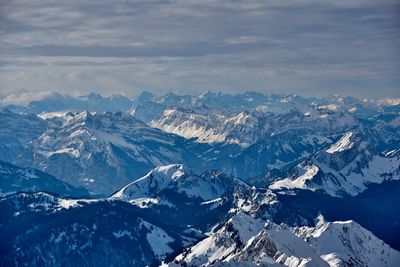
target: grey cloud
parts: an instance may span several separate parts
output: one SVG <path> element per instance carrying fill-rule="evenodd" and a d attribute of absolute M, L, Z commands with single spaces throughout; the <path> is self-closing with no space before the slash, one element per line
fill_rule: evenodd
<path fill-rule="evenodd" d="M 0 7 L 0 79 L 0 92 L 17 88 L 32 88 L 55 87 L 48 90 L 98 90 L 107 91 L 106 85 L 118 90 L 128 92 L 146 89 L 158 91 L 169 90 L 193 90 L 209 88 L 232 91 L 246 89 L 255 89 L 263 91 L 281 90 L 303 94 L 328 94 L 340 92 L 358 96 L 376 94 L 376 88 L 392 96 L 400 96 L 400 90 L 393 90 L 400 86 L 399 69 L 400 26 L 398 1 L 374 1 L 370 0 L 330 1 L 305 0 L 295 1 L 116 1 L 107 0 L 93 1 L 72 1 L 58 2 L 43 0 L 39 1 L 16 1 L 3 3 Z M 73 79 L 68 79 L 70 73 L 80 73 Z"/>

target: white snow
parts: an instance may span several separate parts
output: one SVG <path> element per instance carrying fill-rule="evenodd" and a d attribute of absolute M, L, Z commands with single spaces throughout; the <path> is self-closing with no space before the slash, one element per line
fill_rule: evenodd
<path fill-rule="evenodd" d="M 286 188 L 290 189 L 295 188 L 300 188 L 304 189 L 308 188 L 307 184 L 307 181 L 313 179 L 314 176 L 318 173 L 319 169 L 317 166 L 313 165 L 307 165 L 303 167 L 304 173 L 294 180 L 287 178 L 275 182 L 268 188 L 273 189 L 277 189 Z"/>
<path fill-rule="evenodd" d="M 353 113 L 357 111 L 357 108 L 356 107 L 352 107 L 348 109 L 348 112 Z"/>
<path fill-rule="evenodd" d="M 319 162 L 314 159 L 313 168 L 310 167 L 310 163 L 301 163 L 296 166 L 298 173 L 298 177 L 290 177 L 274 182 L 270 187 L 271 189 L 294 188 L 299 188 L 311 190 L 321 190 L 332 196 L 340 197 L 344 194 L 355 196 L 367 189 L 368 185 L 372 183 L 379 184 L 388 180 L 400 180 L 400 157 L 390 153 L 385 157 L 378 155 L 371 156 L 368 151 L 360 154 L 350 162 L 345 165 L 342 169 L 338 170 L 331 168 L 327 162 Z M 321 172 L 321 176 L 319 182 L 313 182 L 313 178 L 316 173 L 317 167 Z M 342 149 L 342 146 L 336 146 L 340 149 Z M 347 144 L 348 142 L 343 142 Z"/>
<path fill-rule="evenodd" d="M 396 251 L 391 248 L 381 240 L 376 237 L 369 231 L 365 229 L 355 222 L 351 221 L 343 221 L 318 223 L 316 227 L 300 227 L 294 231 L 300 237 L 305 239 L 326 262 L 331 266 L 341 266 L 346 265 L 346 262 L 353 261 L 357 262 L 361 266 L 388 266 L 393 267 L 397 266 L 400 261 L 400 252 Z"/>
<path fill-rule="evenodd" d="M 66 209 L 78 207 L 82 207 L 82 204 L 79 204 L 82 203 L 91 203 L 100 201 L 104 201 L 101 199 L 60 199 L 58 202 L 58 207 Z"/>
<path fill-rule="evenodd" d="M 150 232 L 146 234 L 146 238 L 151 247 L 153 252 L 157 258 L 158 259 L 162 259 L 167 255 L 173 252 L 172 248 L 167 244 L 174 242 L 174 239 L 168 235 L 165 231 L 158 227 L 154 225 L 142 220 L 141 225 L 149 230 Z"/>
<path fill-rule="evenodd" d="M 339 139 L 341 140 L 339 140 L 328 149 L 327 148 L 326 152 L 332 154 L 338 152 L 342 152 L 348 150 L 352 148 L 354 144 L 355 143 L 350 140 L 353 134 L 352 132 L 347 132 L 344 136 Z"/>
<path fill-rule="evenodd" d="M 246 214 L 239 212 L 223 227 L 182 254 L 178 255 L 175 259 L 180 265 L 171 264 L 167 266 L 179 266 L 187 264 L 189 266 L 213 266 L 213 262 L 218 262 L 222 266 L 286 266 L 294 267 L 303 266 L 338 266 L 347 266 L 356 263 L 357 266 L 375 266 L 394 267 L 400 261 L 400 252 L 394 250 L 353 221 L 335 222 L 331 223 L 320 220 L 316 227 L 307 227 L 293 228 L 284 224 L 278 225 L 268 220 L 256 219 Z"/>
<path fill-rule="evenodd" d="M 135 199 L 150 198 L 154 197 L 157 198 L 157 194 L 163 190 L 167 189 L 171 189 L 178 193 L 182 193 L 191 198 L 199 198 L 205 201 L 213 200 L 218 198 L 225 194 L 227 189 L 231 187 L 226 184 L 229 183 L 234 183 L 238 186 L 247 186 L 247 185 L 232 177 L 228 177 L 217 172 L 215 175 L 205 176 L 196 175 L 182 164 L 171 164 L 173 165 L 161 166 L 152 170 L 145 176 L 129 184 L 110 197 L 112 199 L 119 199 L 130 202 Z"/>
<path fill-rule="evenodd" d="M 79 207 L 83 205 L 78 204 L 79 199 L 61 199 L 59 202 L 59 206 L 65 209 L 68 209 L 72 207 Z"/>
<path fill-rule="evenodd" d="M 153 127 L 161 129 L 169 133 L 173 133 L 189 139 L 193 138 L 197 138 L 197 141 L 201 143 L 215 143 L 224 142 L 226 138 L 226 134 L 209 125 L 210 122 L 208 117 L 203 115 L 197 114 L 188 114 L 175 110 L 168 109 L 164 111 L 164 117 L 159 120 L 154 120 L 149 124 Z M 223 118 L 222 116 L 219 118 Z"/>
<path fill-rule="evenodd" d="M 42 119 L 46 120 L 47 119 L 55 118 L 60 117 L 64 117 L 67 112 L 68 111 L 60 111 L 56 112 L 44 112 L 37 115 L 39 117 Z"/>
<path fill-rule="evenodd" d="M 137 206 L 141 208 L 147 208 L 153 204 L 158 204 L 160 202 L 158 198 L 136 198 L 138 199 L 134 199 L 128 202 L 130 202 L 130 203 Z"/>
<path fill-rule="evenodd" d="M 400 105 L 400 98 L 386 98 L 379 101 L 384 104 L 393 106 Z"/>
<path fill-rule="evenodd" d="M 338 109 L 338 106 L 334 104 L 329 104 L 327 105 L 323 105 L 318 107 L 319 110 L 327 110 L 334 111 Z"/>
<path fill-rule="evenodd" d="M 222 198 L 217 198 L 215 199 L 214 199 L 207 201 L 202 202 L 201 205 L 205 205 L 218 203 L 222 201 Z"/>
<path fill-rule="evenodd" d="M 49 157 L 55 154 L 68 154 L 75 158 L 79 158 L 80 156 L 80 151 L 74 148 L 73 148 L 66 147 L 62 148 L 52 152 L 48 152 L 47 155 L 47 157 Z"/>
<path fill-rule="evenodd" d="M 132 241 L 133 239 L 133 237 L 131 232 L 127 230 L 119 230 L 121 231 L 113 232 L 113 235 L 116 236 L 114 237 L 118 239 L 124 237 L 124 236 L 129 237 Z"/>

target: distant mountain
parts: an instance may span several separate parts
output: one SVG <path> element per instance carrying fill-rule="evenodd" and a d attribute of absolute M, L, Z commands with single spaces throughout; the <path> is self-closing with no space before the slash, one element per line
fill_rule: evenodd
<path fill-rule="evenodd" d="M 338 111 L 351 113 L 358 118 L 367 118 L 378 114 L 383 111 L 390 112 L 398 111 L 399 103 L 398 99 L 388 99 L 379 101 L 371 100 L 366 100 L 362 101 L 353 97 L 330 96 L 321 98 L 307 98 L 292 94 L 276 94 L 266 95 L 258 92 L 250 91 L 242 93 L 233 94 L 207 91 L 200 94 L 194 95 L 179 95 L 172 93 L 156 96 L 148 92 L 144 92 L 135 99 L 132 112 L 138 118 L 148 123 L 161 117 L 166 110 L 175 109 L 180 109 L 187 110 L 191 113 L 203 115 L 214 114 L 218 114 L 231 117 L 241 112 L 246 111 L 262 110 L 277 114 L 278 113 L 285 113 L 291 110 L 296 110 L 306 114 L 315 109 L 328 112 Z"/>
<path fill-rule="evenodd" d="M 189 164 L 195 160 L 188 148 L 188 144 L 184 139 L 150 127 L 126 113 L 118 112 L 96 113 L 82 112 L 80 113 L 68 113 L 61 117 L 48 120 L 48 129 L 39 137 L 33 140 L 28 147 L 33 156 L 33 165 L 52 174 L 72 184 L 84 186 L 94 193 L 107 195 L 124 185 L 142 176 L 153 167 L 174 162 L 185 162 Z"/>
<path fill-rule="evenodd" d="M 100 112 L 110 111 L 114 112 L 121 111 L 127 111 L 132 108 L 133 102 L 130 98 L 119 94 L 110 96 L 103 96 L 99 94 L 91 93 L 90 94 L 76 97 L 54 93 L 42 97 L 40 100 L 34 100 L 22 105 L 10 105 L 4 104 L 2 105 L 16 112 L 21 112 L 37 114 L 41 114 L 59 112 L 79 112 L 83 111 Z"/>
<path fill-rule="evenodd" d="M 354 196 L 365 190 L 370 183 L 381 183 L 387 180 L 400 180 L 400 148 L 383 153 L 378 153 L 374 143 L 368 142 L 369 138 L 352 132 L 346 132 L 339 140 L 324 151 L 319 152 L 311 158 L 300 163 L 289 172 L 289 177 L 275 182 L 269 187 L 272 189 L 280 189 L 285 188 L 289 189 L 296 188 L 312 190 L 321 190 L 333 196 L 340 196 L 347 194 Z"/>
<path fill-rule="evenodd" d="M 15 113 L 6 109 L 0 111 L 0 160 L 8 162 L 14 162 L 18 160 L 23 161 L 25 157 L 31 158 L 30 155 L 25 154 L 25 149 L 31 140 L 37 138 L 46 130 L 47 124 L 45 121 L 35 115 L 23 114 Z"/>
<path fill-rule="evenodd" d="M 133 112 L 136 117 L 148 123 L 162 116 L 164 111 L 170 109 L 181 109 L 188 110 L 192 113 L 204 115 L 213 114 L 217 113 L 226 116 L 233 116 L 241 112 L 257 109 L 267 110 L 271 112 L 278 113 L 286 112 L 292 109 L 303 109 L 308 105 L 313 103 L 314 99 L 308 99 L 293 95 L 281 95 L 273 94 L 269 96 L 261 93 L 251 91 L 237 94 L 232 94 L 217 92 L 206 91 L 196 95 L 177 95 L 172 93 L 168 93 L 160 96 L 156 96 L 148 92 L 144 92 L 136 99 Z"/>
<path fill-rule="evenodd" d="M 0 159 L 20 166 L 37 168 L 76 186 L 85 186 L 91 193 L 108 195 L 120 187 L 142 176 L 153 167 L 167 164 L 182 163 L 200 172 L 209 169 L 215 169 L 241 178 L 259 186 L 267 186 L 279 177 L 285 177 L 289 170 L 319 151 L 327 150 L 341 136 L 348 132 L 362 132 L 375 147 L 373 153 L 379 155 L 398 148 L 400 130 L 399 117 L 396 113 L 380 113 L 367 118 L 358 117 L 348 111 L 335 110 L 331 107 L 310 106 L 305 114 L 297 110 L 280 113 L 272 113 L 261 110 L 244 111 L 234 115 L 223 115 L 217 112 L 204 115 L 183 110 L 170 109 L 164 112 L 164 117 L 153 121 L 148 125 L 126 112 L 97 112 L 61 113 L 56 116 L 20 114 L 5 110 L 0 113 L 0 137 L 2 135 Z M 68 167 L 68 172 L 63 171 Z"/>
<path fill-rule="evenodd" d="M 83 188 L 78 188 L 61 181 L 49 174 L 30 168 L 21 168 L 6 162 L 0 161 L 0 196 L 5 196 L 20 192 L 36 192 L 41 191 L 54 193 L 61 196 L 78 197 L 86 197 L 91 195 Z"/>

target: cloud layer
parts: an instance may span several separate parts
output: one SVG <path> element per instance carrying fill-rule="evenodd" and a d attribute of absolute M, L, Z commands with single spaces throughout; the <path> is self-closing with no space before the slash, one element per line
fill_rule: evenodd
<path fill-rule="evenodd" d="M 19 90 L 29 91 L 48 90 L 62 92 L 79 91 L 83 92 L 94 91 L 105 93 L 121 91 L 131 95 L 145 89 L 159 92 L 172 91 L 186 93 L 207 89 L 228 91 L 255 90 L 266 92 L 288 92 L 309 95 L 343 94 L 365 97 L 400 96 L 400 4 L 396 1 L 371 1 L 367 0 L 331 1 L 302 0 L 298 1 L 180 1 L 114 1 L 110 0 L 88 1 L 57 1 L 43 0 L 37 1 L 17 0 L 1 2 L 0 11 L 0 93 L 5 94 Z"/>

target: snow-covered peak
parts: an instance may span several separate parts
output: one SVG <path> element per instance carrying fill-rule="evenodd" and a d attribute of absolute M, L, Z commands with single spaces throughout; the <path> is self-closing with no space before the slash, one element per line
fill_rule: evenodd
<path fill-rule="evenodd" d="M 205 172 L 201 175 L 194 174 L 191 170 L 180 164 L 174 164 L 170 165 L 158 167 L 152 170 L 145 176 L 129 184 L 110 197 L 113 199 L 118 199 L 134 203 L 137 199 L 150 198 L 158 198 L 164 190 L 170 190 L 184 194 L 188 197 L 193 198 L 199 198 L 205 201 L 213 200 L 231 193 L 238 187 L 248 187 L 246 184 L 233 177 L 227 176 L 219 172 L 213 171 L 209 172 Z"/>
<path fill-rule="evenodd" d="M 328 153 L 332 154 L 338 152 L 342 152 L 350 149 L 353 147 L 354 143 L 355 142 L 351 141 L 351 136 L 352 138 L 353 134 L 352 132 L 348 132 L 343 136 L 335 143 L 329 148 L 325 151 Z"/>
<path fill-rule="evenodd" d="M 400 261 L 400 252 L 396 251 L 391 248 L 381 240 L 376 237 L 369 231 L 365 229 L 356 222 L 350 220 L 348 221 L 324 222 L 317 223 L 316 227 L 303 227 L 293 230 L 297 235 L 307 241 L 316 251 L 330 266 L 341 266 L 345 265 L 364 266 L 397 266 Z"/>
<path fill-rule="evenodd" d="M 166 109 L 161 118 L 154 120 L 149 124 L 152 126 L 167 132 L 176 134 L 189 139 L 192 138 L 196 138 L 198 142 L 212 143 L 224 142 L 226 138 L 226 133 L 220 127 L 226 119 L 223 115 L 215 114 L 211 116 L 181 111 L 176 109 Z"/>
<path fill-rule="evenodd" d="M 278 225 L 271 221 L 258 219 L 241 212 L 235 215 L 221 228 L 208 237 L 176 257 L 174 261 L 169 266 L 286 266 L 292 267 L 297 266 L 395 266 L 399 261 L 400 253 L 392 249 L 368 231 L 353 221 L 321 222 L 315 227 L 292 228 L 284 224 Z"/>
<path fill-rule="evenodd" d="M 385 105 L 394 106 L 400 105 L 400 98 L 386 98 L 379 101 L 379 102 Z"/>
<path fill-rule="evenodd" d="M 317 190 L 325 192 L 331 196 L 340 197 L 347 194 L 355 196 L 367 189 L 369 184 L 379 184 L 385 181 L 400 179 L 400 154 L 397 149 L 389 149 L 388 152 L 379 153 L 374 150 L 373 145 L 366 141 L 352 140 L 353 135 L 352 132 L 348 132 L 337 142 L 326 151 L 322 151 L 307 159 L 293 167 L 285 178 L 275 181 L 269 188 L 274 190 L 289 189 L 304 189 L 313 191 Z"/>
<path fill-rule="evenodd" d="M 171 164 L 169 165 L 157 167 L 150 172 L 152 175 L 161 174 L 165 177 L 171 177 L 172 180 L 175 181 L 181 177 L 185 175 L 185 173 L 190 173 L 190 171 L 187 167 L 182 164 Z"/>
<path fill-rule="evenodd" d="M 187 168 L 180 164 L 171 164 L 173 165 L 161 166 L 156 168 L 152 170 L 147 174 L 143 177 L 129 184 L 111 196 L 112 199 L 131 200 L 141 198 L 150 197 L 155 194 L 164 189 L 170 187 L 174 183 L 188 172 Z"/>

